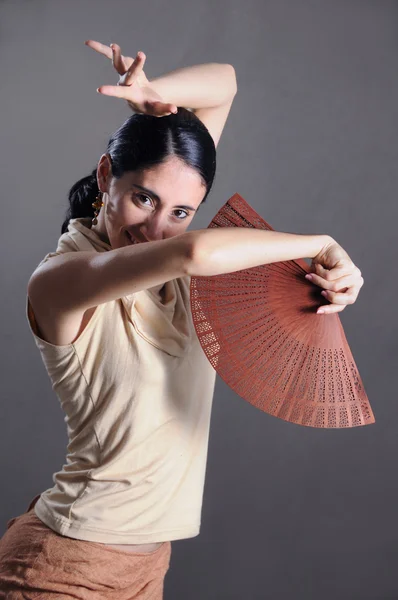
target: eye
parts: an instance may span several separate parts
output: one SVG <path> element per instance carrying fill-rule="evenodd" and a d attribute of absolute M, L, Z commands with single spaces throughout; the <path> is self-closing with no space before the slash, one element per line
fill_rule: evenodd
<path fill-rule="evenodd" d="M 174 212 L 179 212 L 184 214 L 184 216 L 182 217 L 177 217 L 177 219 L 182 220 L 183 220 L 189 216 L 189 214 L 188 212 L 181 209 L 178 209 Z M 143 198 L 148 200 L 151 201 L 151 200 L 147 195 L 143 194 L 137 194 L 137 196 L 140 200 Z"/>
<path fill-rule="evenodd" d="M 147 196 L 143 194 L 137 194 L 137 197 L 141 199 L 141 198 L 145 198 L 149 200 L 151 199 Z"/>
<path fill-rule="evenodd" d="M 177 217 L 179 220 L 183 220 L 189 216 L 189 215 L 190 214 L 185 211 L 181 209 L 177 209 L 176 212 L 184 213 L 184 214 L 183 218 Z"/>

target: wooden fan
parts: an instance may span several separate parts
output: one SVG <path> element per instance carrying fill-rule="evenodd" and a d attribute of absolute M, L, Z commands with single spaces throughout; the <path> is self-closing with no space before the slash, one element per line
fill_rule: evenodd
<path fill-rule="evenodd" d="M 212 366 L 231 389 L 251 404 L 269 414 L 300 425 L 324 428 L 343 428 L 370 424 L 376 422 L 346 338 L 338 313 L 321 316 L 315 313 L 319 305 L 328 303 L 321 295 L 321 288 L 304 277 L 311 270 L 303 258 L 263 265 L 217 276 L 192 276 L 190 286 L 192 319 L 201 345 Z M 237 192 L 221 208 L 207 227 L 248 227 L 270 230 L 274 230 Z"/>

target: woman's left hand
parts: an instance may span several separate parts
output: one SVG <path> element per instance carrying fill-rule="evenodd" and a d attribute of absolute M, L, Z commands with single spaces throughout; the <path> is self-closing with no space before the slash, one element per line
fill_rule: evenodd
<path fill-rule="evenodd" d="M 143 66 L 147 56 L 142 52 L 138 52 L 136 58 L 122 56 L 119 44 L 113 44 L 109 47 L 99 42 L 92 40 L 87 40 L 85 44 L 111 60 L 114 67 L 120 76 L 117 86 L 105 85 L 99 87 L 98 91 L 103 94 L 125 99 L 134 112 L 143 114 L 147 114 L 159 117 L 164 116 L 177 112 L 177 108 L 174 104 L 164 102 L 151 86 L 143 70 Z"/>
<path fill-rule="evenodd" d="M 353 304 L 356 300 L 360 290 L 364 283 L 360 269 L 354 264 L 345 250 L 336 242 L 332 239 L 312 260 L 311 269 L 311 273 L 306 275 L 307 279 L 325 289 L 321 293 L 332 304 L 325 304 L 320 307 L 324 314 L 329 314 L 343 311 L 347 304 Z"/>

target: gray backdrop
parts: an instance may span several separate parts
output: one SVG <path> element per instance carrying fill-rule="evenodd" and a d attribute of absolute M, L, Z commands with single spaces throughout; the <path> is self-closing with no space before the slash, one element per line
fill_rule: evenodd
<path fill-rule="evenodd" d="M 165 600 L 258 600 L 394 600 L 398 597 L 397 438 L 398 406 L 393 376 L 398 354 L 396 304 L 397 224 L 398 3 L 391 0 L 334 0 L 210 1 L 43 1 L 3 0 L 0 4 L 1 68 L 1 275 L 2 289 L 1 334 L 1 535 L 8 519 L 25 511 L 31 498 L 53 484 L 52 475 L 64 462 L 67 439 L 63 415 L 25 320 L 25 295 L 29 276 L 46 253 L 55 249 L 66 206 L 66 192 L 72 184 L 94 168 L 111 133 L 132 113 L 123 100 L 97 95 L 96 86 L 117 81 L 110 62 L 83 44 L 87 38 L 119 43 L 127 55 L 143 49 L 147 56 L 145 71 L 150 78 L 182 66 L 208 62 L 230 62 L 237 69 L 238 91 L 218 149 L 218 169 L 214 189 L 190 228 L 203 229 L 231 195 L 237 191 L 277 230 L 302 233 L 329 233 L 344 247 L 363 272 L 365 283 L 356 303 L 339 314 L 376 418 L 376 425 L 345 430 L 319 430 L 290 424 L 262 412 L 245 402 L 217 376 L 211 427 L 201 533 L 197 538 L 173 542 L 171 567 L 165 581 Z"/>

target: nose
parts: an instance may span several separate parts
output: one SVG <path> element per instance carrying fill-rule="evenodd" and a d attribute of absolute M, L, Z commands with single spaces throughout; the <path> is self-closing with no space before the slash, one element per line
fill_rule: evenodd
<path fill-rule="evenodd" d="M 140 229 L 143 236 L 149 241 L 155 241 L 164 239 L 166 237 L 165 232 L 165 226 L 162 218 L 158 214 L 149 216 Z"/>

